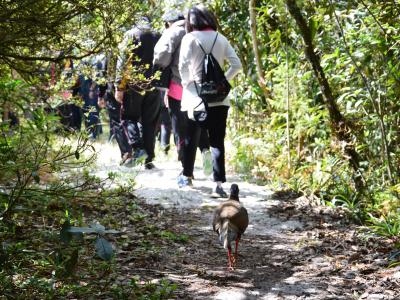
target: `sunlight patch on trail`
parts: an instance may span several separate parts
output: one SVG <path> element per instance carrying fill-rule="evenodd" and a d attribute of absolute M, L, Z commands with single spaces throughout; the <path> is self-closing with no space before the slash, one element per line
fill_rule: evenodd
<path fill-rule="evenodd" d="M 173 158 L 167 157 L 159 153 L 154 162 L 156 168 L 152 170 L 145 170 L 144 166 L 140 165 L 130 168 L 119 165 L 120 157 L 119 149 L 115 143 L 95 143 L 96 150 L 98 151 L 98 159 L 94 171 L 95 175 L 104 178 L 110 172 L 116 172 L 120 183 L 130 184 L 133 179 L 135 183 L 135 193 L 140 197 L 145 199 L 148 204 L 159 204 L 166 208 L 175 208 L 182 211 L 187 209 L 194 210 L 199 209 L 203 210 L 205 218 L 212 219 L 212 211 L 223 199 L 215 199 L 210 197 L 212 190 L 215 185 L 211 177 L 206 177 L 203 173 L 201 166 L 201 155 L 197 155 L 193 184 L 192 188 L 179 189 L 177 185 L 176 179 L 181 171 L 181 165 L 172 154 Z M 279 201 L 271 199 L 273 192 L 264 187 L 244 181 L 234 174 L 228 174 L 227 178 L 227 182 L 222 185 L 228 193 L 231 183 L 237 183 L 240 188 L 240 199 L 249 212 L 250 224 L 246 234 L 268 235 L 277 236 L 283 231 L 291 231 L 302 228 L 302 223 L 295 221 L 283 221 L 268 215 L 268 209 L 278 203 Z"/>

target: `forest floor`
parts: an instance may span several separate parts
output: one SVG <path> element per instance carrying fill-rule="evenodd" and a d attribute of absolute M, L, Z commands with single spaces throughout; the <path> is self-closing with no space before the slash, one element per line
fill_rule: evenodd
<path fill-rule="evenodd" d="M 235 271 L 228 271 L 226 250 L 219 244 L 211 225 L 213 210 L 223 200 L 210 198 L 213 182 L 202 174 L 201 157 L 197 161 L 193 188 L 178 189 L 176 179 L 181 170 L 173 152 L 167 157 L 158 153 L 154 170 L 145 170 L 142 165 L 130 168 L 119 166 L 119 152 L 115 144 L 94 143 L 99 155 L 93 173 L 102 178 L 110 171 L 115 172 L 119 183 L 136 184 L 134 192 L 117 198 L 77 197 L 66 204 L 51 200 L 42 210 L 34 206 L 17 214 L 12 232 L 0 231 L 0 299 L 151 299 L 225 299 L 229 300 L 260 299 L 369 299 L 400 299 L 400 252 L 395 240 L 374 236 L 348 219 L 344 211 L 321 206 L 306 198 L 284 191 L 274 191 L 243 179 L 232 171 L 228 171 L 228 181 L 223 185 L 227 192 L 232 182 L 240 186 L 240 199 L 249 212 L 250 224 L 239 245 L 239 259 Z M 101 261 L 95 254 L 95 236 L 88 234 L 74 244 L 66 245 L 60 241 L 60 231 L 67 210 L 73 226 L 86 226 L 97 221 L 108 229 L 117 230 L 118 234 L 106 234 L 105 238 L 114 246 L 115 254 L 110 261 Z"/>
<path fill-rule="evenodd" d="M 120 173 L 135 174 L 136 188 L 134 200 L 147 216 L 145 220 L 156 226 L 159 233 L 149 243 L 158 250 L 152 252 L 150 245 L 144 256 L 125 256 L 133 251 L 138 234 L 135 228 L 128 226 L 124 229 L 127 241 L 117 255 L 121 281 L 128 281 L 130 276 L 139 276 L 141 283 L 167 280 L 166 290 L 173 284 L 171 298 L 186 299 L 357 299 L 400 299 L 400 266 L 393 264 L 400 253 L 393 251 L 395 241 L 374 236 L 367 233 L 346 218 L 344 212 L 317 205 L 308 199 L 288 192 L 274 192 L 264 187 L 243 180 L 231 171 L 223 188 L 228 191 L 231 183 L 237 183 L 240 188 L 240 199 L 249 212 L 250 224 L 239 246 L 239 259 L 237 269 L 228 272 L 226 250 L 218 243 L 216 234 L 212 231 L 211 224 L 213 209 L 223 200 L 210 198 L 213 182 L 203 175 L 200 156 L 196 165 L 194 187 L 189 189 L 179 189 L 176 184 L 176 178 L 180 171 L 179 164 L 173 159 L 162 156 L 155 161 L 156 169 L 146 170 L 141 166 L 134 168 L 120 167 L 109 154 L 110 144 L 99 153 L 98 176 L 102 170 L 118 169 Z"/>

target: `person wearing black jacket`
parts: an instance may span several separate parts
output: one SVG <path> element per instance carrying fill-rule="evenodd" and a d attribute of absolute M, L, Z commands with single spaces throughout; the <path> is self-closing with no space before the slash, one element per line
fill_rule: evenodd
<path fill-rule="evenodd" d="M 151 82 L 153 74 L 153 59 L 154 47 L 159 38 L 159 34 L 156 33 L 151 29 L 149 19 L 144 17 L 134 27 L 125 34 L 124 39 L 119 46 L 120 53 L 117 64 L 115 99 L 121 103 L 121 122 L 129 143 L 133 149 L 132 157 L 135 161 L 145 157 L 145 165 L 146 169 L 150 169 L 154 168 L 153 160 L 155 156 L 155 136 L 160 113 L 160 104 L 161 98 L 159 90 L 153 88 Z"/>
<path fill-rule="evenodd" d="M 110 142 L 114 137 L 120 149 L 122 159 L 120 163 L 122 165 L 128 163 L 128 153 L 132 154 L 132 149 L 128 142 L 127 138 L 121 125 L 121 105 L 115 98 L 114 93 L 115 89 L 113 81 L 109 75 L 109 64 L 112 57 L 112 52 L 108 56 L 102 55 L 95 58 L 96 59 L 95 64 L 98 72 L 96 76 L 102 84 L 98 84 L 99 89 L 98 100 L 98 107 L 102 109 L 106 108 L 109 118 L 110 138 Z"/>
<path fill-rule="evenodd" d="M 121 165 L 129 163 L 131 159 L 129 156 L 132 152 L 132 148 L 129 143 L 126 135 L 125 135 L 123 127 L 122 127 L 120 118 L 121 116 L 121 104 L 115 99 L 114 92 L 115 88 L 113 82 L 107 82 L 109 83 L 100 86 L 99 101 L 99 108 L 106 108 L 109 116 L 110 128 L 110 139 L 115 138 L 119 147 L 121 154 Z"/>

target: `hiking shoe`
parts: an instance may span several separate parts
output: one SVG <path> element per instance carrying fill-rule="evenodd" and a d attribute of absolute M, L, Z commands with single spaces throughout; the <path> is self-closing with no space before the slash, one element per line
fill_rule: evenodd
<path fill-rule="evenodd" d="M 227 194 L 223 189 L 222 187 L 218 186 L 216 186 L 216 187 L 213 191 L 211 195 L 211 197 L 216 198 L 227 198 L 228 195 Z"/>
<path fill-rule="evenodd" d="M 188 187 L 193 186 L 192 181 L 193 180 L 189 177 L 183 175 L 179 175 L 177 179 L 177 181 L 179 188 Z"/>
<path fill-rule="evenodd" d="M 145 169 L 147 170 L 151 170 L 155 168 L 155 165 L 151 162 L 146 162 L 145 165 Z"/>
<path fill-rule="evenodd" d="M 202 153 L 203 171 L 205 176 L 209 176 L 211 175 L 213 170 L 211 153 L 210 150 L 207 149 L 202 152 Z"/>
<path fill-rule="evenodd" d="M 121 165 L 129 168 L 134 166 L 134 162 L 133 158 L 129 158 L 122 164 L 124 165 Z"/>
<path fill-rule="evenodd" d="M 130 153 L 126 152 L 127 153 L 124 153 L 121 159 L 120 163 L 121 167 L 122 165 L 126 165 L 128 162 L 128 164 L 132 162 L 132 155 Z"/>

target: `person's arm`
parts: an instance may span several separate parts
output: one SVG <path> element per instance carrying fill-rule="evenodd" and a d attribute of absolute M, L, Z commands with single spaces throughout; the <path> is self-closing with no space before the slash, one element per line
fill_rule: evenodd
<path fill-rule="evenodd" d="M 180 73 L 182 86 L 185 87 L 188 85 L 190 77 L 190 73 L 189 69 L 190 65 L 190 56 L 192 52 L 192 46 L 193 40 L 190 36 L 189 34 L 188 34 L 183 37 L 181 44 L 179 60 L 179 71 Z"/>
<path fill-rule="evenodd" d="M 227 44 L 227 45 L 225 53 L 225 58 L 229 63 L 229 67 L 225 74 L 225 78 L 226 77 L 228 81 L 233 79 L 242 68 L 242 66 L 241 62 L 236 53 L 234 49 L 230 44 L 226 38 L 225 40 Z"/>
<path fill-rule="evenodd" d="M 165 68 L 171 64 L 172 58 L 174 52 L 176 48 L 174 37 L 170 31 L 166 30 L 162 35 L 161 37 L 155 46 L 154 51 L 153 65 L 158 66 L 162 68 Z"/>

